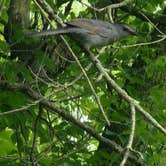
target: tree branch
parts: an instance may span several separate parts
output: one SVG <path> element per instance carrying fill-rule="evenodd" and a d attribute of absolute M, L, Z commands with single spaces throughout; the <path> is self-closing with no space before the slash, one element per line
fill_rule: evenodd
<path fill-rule="evenodd" d="M 166 135 L 166 129 L 159 124 L 156 119 L 155 119 L 147 112 L 140 106 L 139 102 L 127 94 L 127 92 L 120 87 L 119 86 L 109 75 L 104 68 L 99 60 L 95 57 L 91 51 L 87 51 L 89 54 L 91 60 L 95 65 L 99 72 L 100 72 L 110 85 L 111 86 L 117 91 L 117 93 L 121 95 L 123 99 L 125 99 L 129 104 L 133 104 L 137 110 L 138 111 L 153 125 L 157 128 L 165 135 Z"/>
<path fill-rule="evenodd" d="M 94 11 L 101 12 L 108 9 L 109 10 L 122 7 L 122 6 L 126 6 L 128 4 L 133 2 L 135 0 L 125 0 L 119 3 L 112 4 L 99 9 L 88 5 L 85 3 L 80 1 L 80 3 L 81 3 L 89 8 L 93 9 Z"/>
<path fill-rule="evenodd" d="M 45 12 L 46 11 L 48 15 L 56 21 L 62 26 L 66 26 L 65 25 L 61 19 L 61 18 L 56 15 L 53 10 L 47 2 L 43 0 L 32 0 L 37 4 L 39 4 L 42 8 L 42 10 L 43 8 Z"/>
<path fill-rule="evenodd" d="M 135 107 L 132 103 L 131 105 L 131 120 L 132 124 L 131 127 L 131 131 L 128 143 L 126 147 L 126 151 L 124 155 L 124 157 L 120 165 L 120 166 L 124 166 L 127 161 L 128 157 L 130 153 L 130 151 L 132 148 L 132 146 L 134 138 L 135 129 L 136 121 Z"/>
<path fill-rule="evenodd" d="M 108 146 L 112 148 L 121 155 L 123 155 L 124 151 L 124 149 L 119 145 L 115 142 L 108 139 L 100 135 L 93 129 L 87 125 L 83 123 L 82 123 L 71 115 L 71 114 L 64 110 L 58 108 L 54 106 L 54 104 L 50 102 L 45 99 L 43 100 L 41 100 L 40 104 L 44 107 L 51 111 L 53 113 L 55 113 L 61 116 L 66 120 L 76 125 L 82 129 L 95 138 L 102 143 L 107 145 Z M 20 91 L 32 98 L 32 99 L 37 100 L 43 99 L 43 96 L 42 96 L 34 90 L 27 85 L 23 84 L 14 83 L 12 84 L 8 82 L 4 81 L 0 81 L 0 88 L 13 91 Z M 129 155 L 129 159 L 133 162 L 138 166 L 142 166 L 143 164 L 142 162 L 138 160 L 135 156 L 131 155 Z"/>

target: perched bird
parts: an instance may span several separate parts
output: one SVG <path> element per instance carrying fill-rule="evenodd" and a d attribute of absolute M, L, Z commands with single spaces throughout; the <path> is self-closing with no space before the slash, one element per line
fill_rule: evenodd
<path fill-rule="evenodd" d="M 99 46 L 103 46 L 108 45 L 114 41 L 116 41 L 120 39 L 129 35 L 137 35 L 137 33 L 131 28 L 128 25 L 120 23 L 111 23 L 99 20 L 80 18 L 78 19 L 74 19 L 69 22 L 66 23 L 66 27 L 62 28 L 59 28 L 51 30 L 46 30 L 38 32 L 35 32 L 27 34 L 27 37 L 43 36 L 54 35 L 62 34 L 66 34 L 71 37 L 82 45 L 86 50 L 90 50 L 90 48 L 93 48 Z"/>

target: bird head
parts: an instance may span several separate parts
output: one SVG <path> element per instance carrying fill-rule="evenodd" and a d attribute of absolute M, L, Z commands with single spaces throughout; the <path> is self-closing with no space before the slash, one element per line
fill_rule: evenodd
<path fill-rule="evenodd" d="M 119 31 L 120 34 L 123 38 L 123 36 L 134 35 L 138 35 L 138 33 L 126 24 L 117 24 Z"/>

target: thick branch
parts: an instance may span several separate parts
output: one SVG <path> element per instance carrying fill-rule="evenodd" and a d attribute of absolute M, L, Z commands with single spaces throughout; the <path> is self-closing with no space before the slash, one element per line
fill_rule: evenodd
<path fill-rule="evenodd" d="M 86 125 L 75 118 L 70 114 L 68 112 L 61 109 L 55 107 L 53 103 L 50 102 L 45 99 L 44 100 L 41 100 L 40 104 L 47 108 L 49 110 L 60 115 L 61 116 L 66 120 L 73 123 L 74 124 L 78 126 L 92 136 L 102 143 L 107 145 L 108 146 L 112 148 L 120 154 L 122 155 L 124 153 L 124 149 L 119 145 L 115 142 L 108 139 L 104 137 L 99 135 L 96 131 L 87 125 Z M 16 84 L 11 84 L 7 82 L 3 81 L 0 81 L 0 88 L 9 90 L 14 91 L 12 90 L 20 91 L 27 95 L 35 100 L 40 100 L 41 98 L 43 99 L 43 96 L 42 96 L 28 86 L 29 85 L 14 83 Z M 138 161 L 136 157 L 132 155 L 129 155 L 129 159 L 137 165 L 139 166 L 144 165 L 139 161 Z"/>
<path fill-rule="evenodd" d="M 152 124 L 157 128 L 164 134 L 166 135 L 166 129 L 159 124 L 156 119 L 155 119 L 147 112 L 141 107 L 138 101 L 137 101 L 133 98 L 127 94 L 127 92 L 120 87 L 119 86 L 109 75 L 105 70 L 104 68 L 98 59 L 94 56 L 92 52 L 88 51 L 90 57 L 92 61 L 95 65 L 99 72 L 100 72 L 110 85 L 111 86 L 117 91 L 117 93 L 121 95 L 123 99 L 125 99 L 129 104 L 133 104 L 137 110 L 138 111 Z"/>

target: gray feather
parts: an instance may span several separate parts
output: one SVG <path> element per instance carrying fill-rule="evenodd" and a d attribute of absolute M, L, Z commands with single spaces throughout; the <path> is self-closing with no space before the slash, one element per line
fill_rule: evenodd
<path fill-rule="evenodd" d="M 28 38 L 35 37 L 43 36 L 56 35 L 61 34 L 76 33 L 80 33 L 80 28 L 70 27 L 72 28 L 64 28 L 49 30 L 45 30 L 38 32 L 34 32 L 26 34 L 26 37 L 30 37 Z"/>

